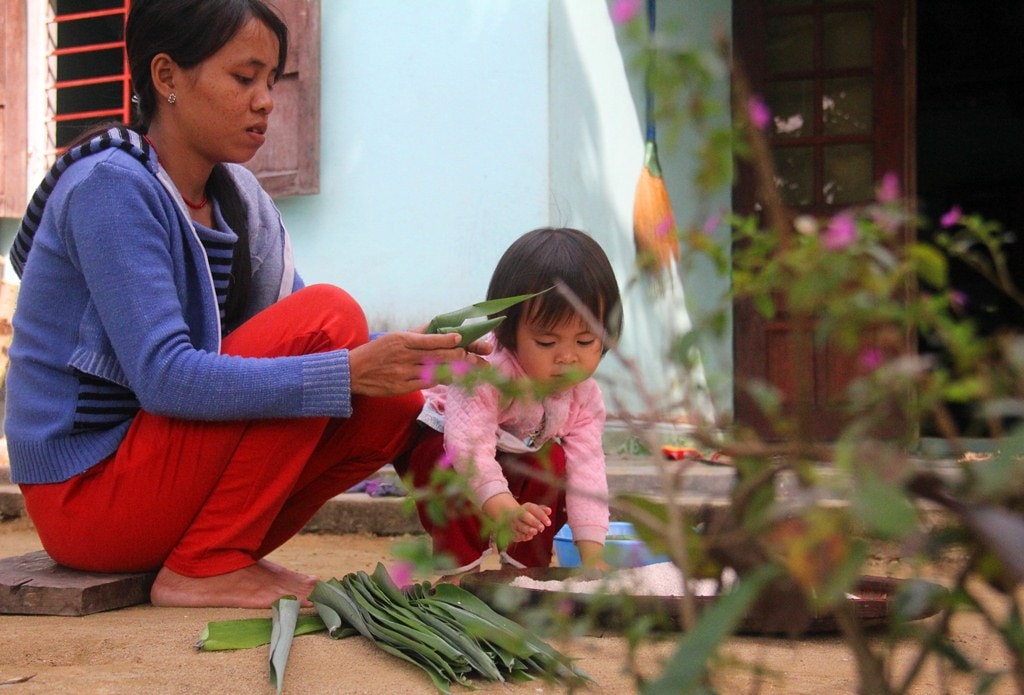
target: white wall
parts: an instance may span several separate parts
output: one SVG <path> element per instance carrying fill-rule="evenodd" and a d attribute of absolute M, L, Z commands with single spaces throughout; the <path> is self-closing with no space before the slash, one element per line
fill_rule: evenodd
<path fill-rule="evenodd" d="M 280 200 L 304 279 L 341 284 L 363 304 L 374 327 L 404 328 L 425 323 L 435 314 L 484 299 L 492 268 L 508 244 L 523 232 L 546 223 L 548 194 L 548 0 L 389 0 L 332 0 L 322 2 L 322 159 L 320 196 Z"/>
<path fill-rule="evenodd" d="M 644 107 L 641 72 L 636 61 L 637 42 L 618 36 L 603 1 L 552 0 L 551 83 L 551 156 L 552 220 L 588 230 L 602 243 L 612 259 L 624 293 L 625 329 L 620 350 L 635 365 L 635 371 L 616 361 L 602 366 L 607 395 L 635 414 L 650 408 L 659 414 L 674 413 L 691 419 L 698 412 L 709 418 L 731 411 L 731 327 L 718 339 L 700 341 L 696 369 L 685 368 L 667 355 L 673 340 L 693 327 L 696 316 L 714 306 L 728 286 L 705 262 L 686 258 L 664 284 L 652 283 L 636 274 L 632 222 L 634 192 L 642 166 L 644 142 Z M 729 208 L 728 191 L 698 195 L 693 186 L 695 135 L 687 130 L 658 138 L 660 157 L 679 229 L 702 228 L 709 215 Z M 728 27 L 730 0 L 675 0 L 658 4 L 658 25 L 668 27 L 681 48 L 710 49 L 713 21 Z M 636 373 L 652 400 L 643 399 L 636 385 Z M 726 98 L 728 92 L 722 89 L 715 96 Z"/>
<path fill-rule="evenodd" d="M 483 298 L 493 266 L 507 245 L 520 234 L 541 225 L 574 225 L 591 233 L 608 250 L 624 290 L 633 275 L 632 198 L 641 164 L 643 140 L 640 83 L 627 55 L 624 59 L 604 0 L 390 0 L 334 0 L 322 3 L 322 194 L 280 201 L 304 278 L 341 284 L 363 303 L 374 328 L 415 326 L 436 314 Z M 693 398 L 707 415 L 731 410 L 731 328 L 719 340 L 703 343 L 696 374 L 680 369 L 664 357 L 672 337 L 690 327 L 693 313 L 716 302 L 725 285 L 703 266 L 687 270 L 667 295 L 656 296 L 643 283 L 626 292 L 626 331 L 621 348 L 640 366 L 647 388 L 660 396 L 659 410 Z M 693 141 L 661 142 L 662 160 L 679 224 L 703 226 L 703 218 L 728 206 L 728 196 L 696 202 L 691 186 Z M 729 0 L 680 0 L 659 5 L 666 26 L 678 22 L 685 40 L 708 48 L 713 22 L 729 27 Z M 600 372 L 607 383 L 629 381 L 623 366 L 607 359 Z M 646 407 L 628 384 L 615 392 L 631 410 Z"/>

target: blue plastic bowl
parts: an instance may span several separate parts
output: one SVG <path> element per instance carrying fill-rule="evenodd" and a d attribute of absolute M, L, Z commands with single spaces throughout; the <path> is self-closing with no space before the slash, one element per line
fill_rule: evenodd
<path fill-rule="evenodd" d="M 630 522 L 611 522 L 604 548 L 604 559 L 610 566 L 622 568 L 636 567 L 668 561 L 667 555 L 653 555 L 647 545 L 637 537 L 634 527 Z M 560 567 L 578 567 L 581 563 L 579 552 L 573 540 L 569 526 L 565 525 L 556 534 L 554 540 L 555 553 Z"/>

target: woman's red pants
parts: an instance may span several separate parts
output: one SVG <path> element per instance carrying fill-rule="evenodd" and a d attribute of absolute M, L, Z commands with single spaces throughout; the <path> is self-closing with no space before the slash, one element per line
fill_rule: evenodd
<path fill-rule="evenodd" d="M 420 392 L 386 398 L 352 397 L 352 416 L 346 419 L 322 417 L 209 422 L 168 418 L 140 411 L 117 452 L 83 474 L 61 483 L 22 486 L 27 509 L 47 552 L 56 562 L 78 569 L 105 572 L 144 571 L 164 567 L 190 577 L 216 576 L 251 565 L 295 535 L 327 500 L 356 484 L 393 459 L 407 445 L 423 401 Z M 225 338 L 221 352 L 238 356 L 271 357 L 306 354 L 359 346 L 368 340 L 367 322 L 359 305 L 342 289 L 318 284 L 295 293 L 264 310 Z"/>

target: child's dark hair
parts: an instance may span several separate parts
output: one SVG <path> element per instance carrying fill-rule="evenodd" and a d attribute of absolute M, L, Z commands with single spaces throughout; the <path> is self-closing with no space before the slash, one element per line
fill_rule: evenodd
<path fill-rule="evenodd" d="M 487 293 L 487 300 L 539 292 L 561 283 L 602 323 L 605 331 L 604 350 L 622 333 L 622 316 L 620 294 L 612 266 L 600 245 L 585 233 L 576 229 L 547 227 L 533 230 L 520 237 L 503 254 L 493 274 Z M 509 350 L 516 350 L 516 331 L 520 321 L 527 319 L 545 326 L 552 326 L 577 313 L 567 298 L 555 288 L 537 297 L 499 313 L 508 317 L 494 331 L 498 344 Z"/>

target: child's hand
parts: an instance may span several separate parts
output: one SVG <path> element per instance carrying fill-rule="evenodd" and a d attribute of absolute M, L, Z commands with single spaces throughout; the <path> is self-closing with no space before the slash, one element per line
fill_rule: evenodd
<path fill-rule="evenodd" d="M 493 345 L 489 342 L 483 339 L 474 341 L 467 346 L 466 349 L 470 356 L 475 355 L 482 356 L 490 354 L 493 352 Z"/>
<path fill-rule="evenodd" d="M 530 540 L 552 523 L 550 517 L 553 510 L 549 507 L 532 503 L 519 504 L 510 493 L 501 493 L 490 498 L 483 503 L 482 509 L 487 516 L 501 523 L 507 522 L 513 534 L 513 542 L 519 542 Z"/>
<path fill-rule="evenodd" d="M 613 569 L 604 559 L 604 548 L 603 544 L 593 541 L 577 541 L 576 545 L 579 551 L 584 574 L 599 574 Z"/>
<path fill-rule="evenodd" d="M 512 529 L 514 533 L 514 541 L 523 542 L 531 539 L 551 525 L 550 516 L 553 510 L 549 507 L 528 502 L 520 506 L 518 514 L 512 519 Z"/>

